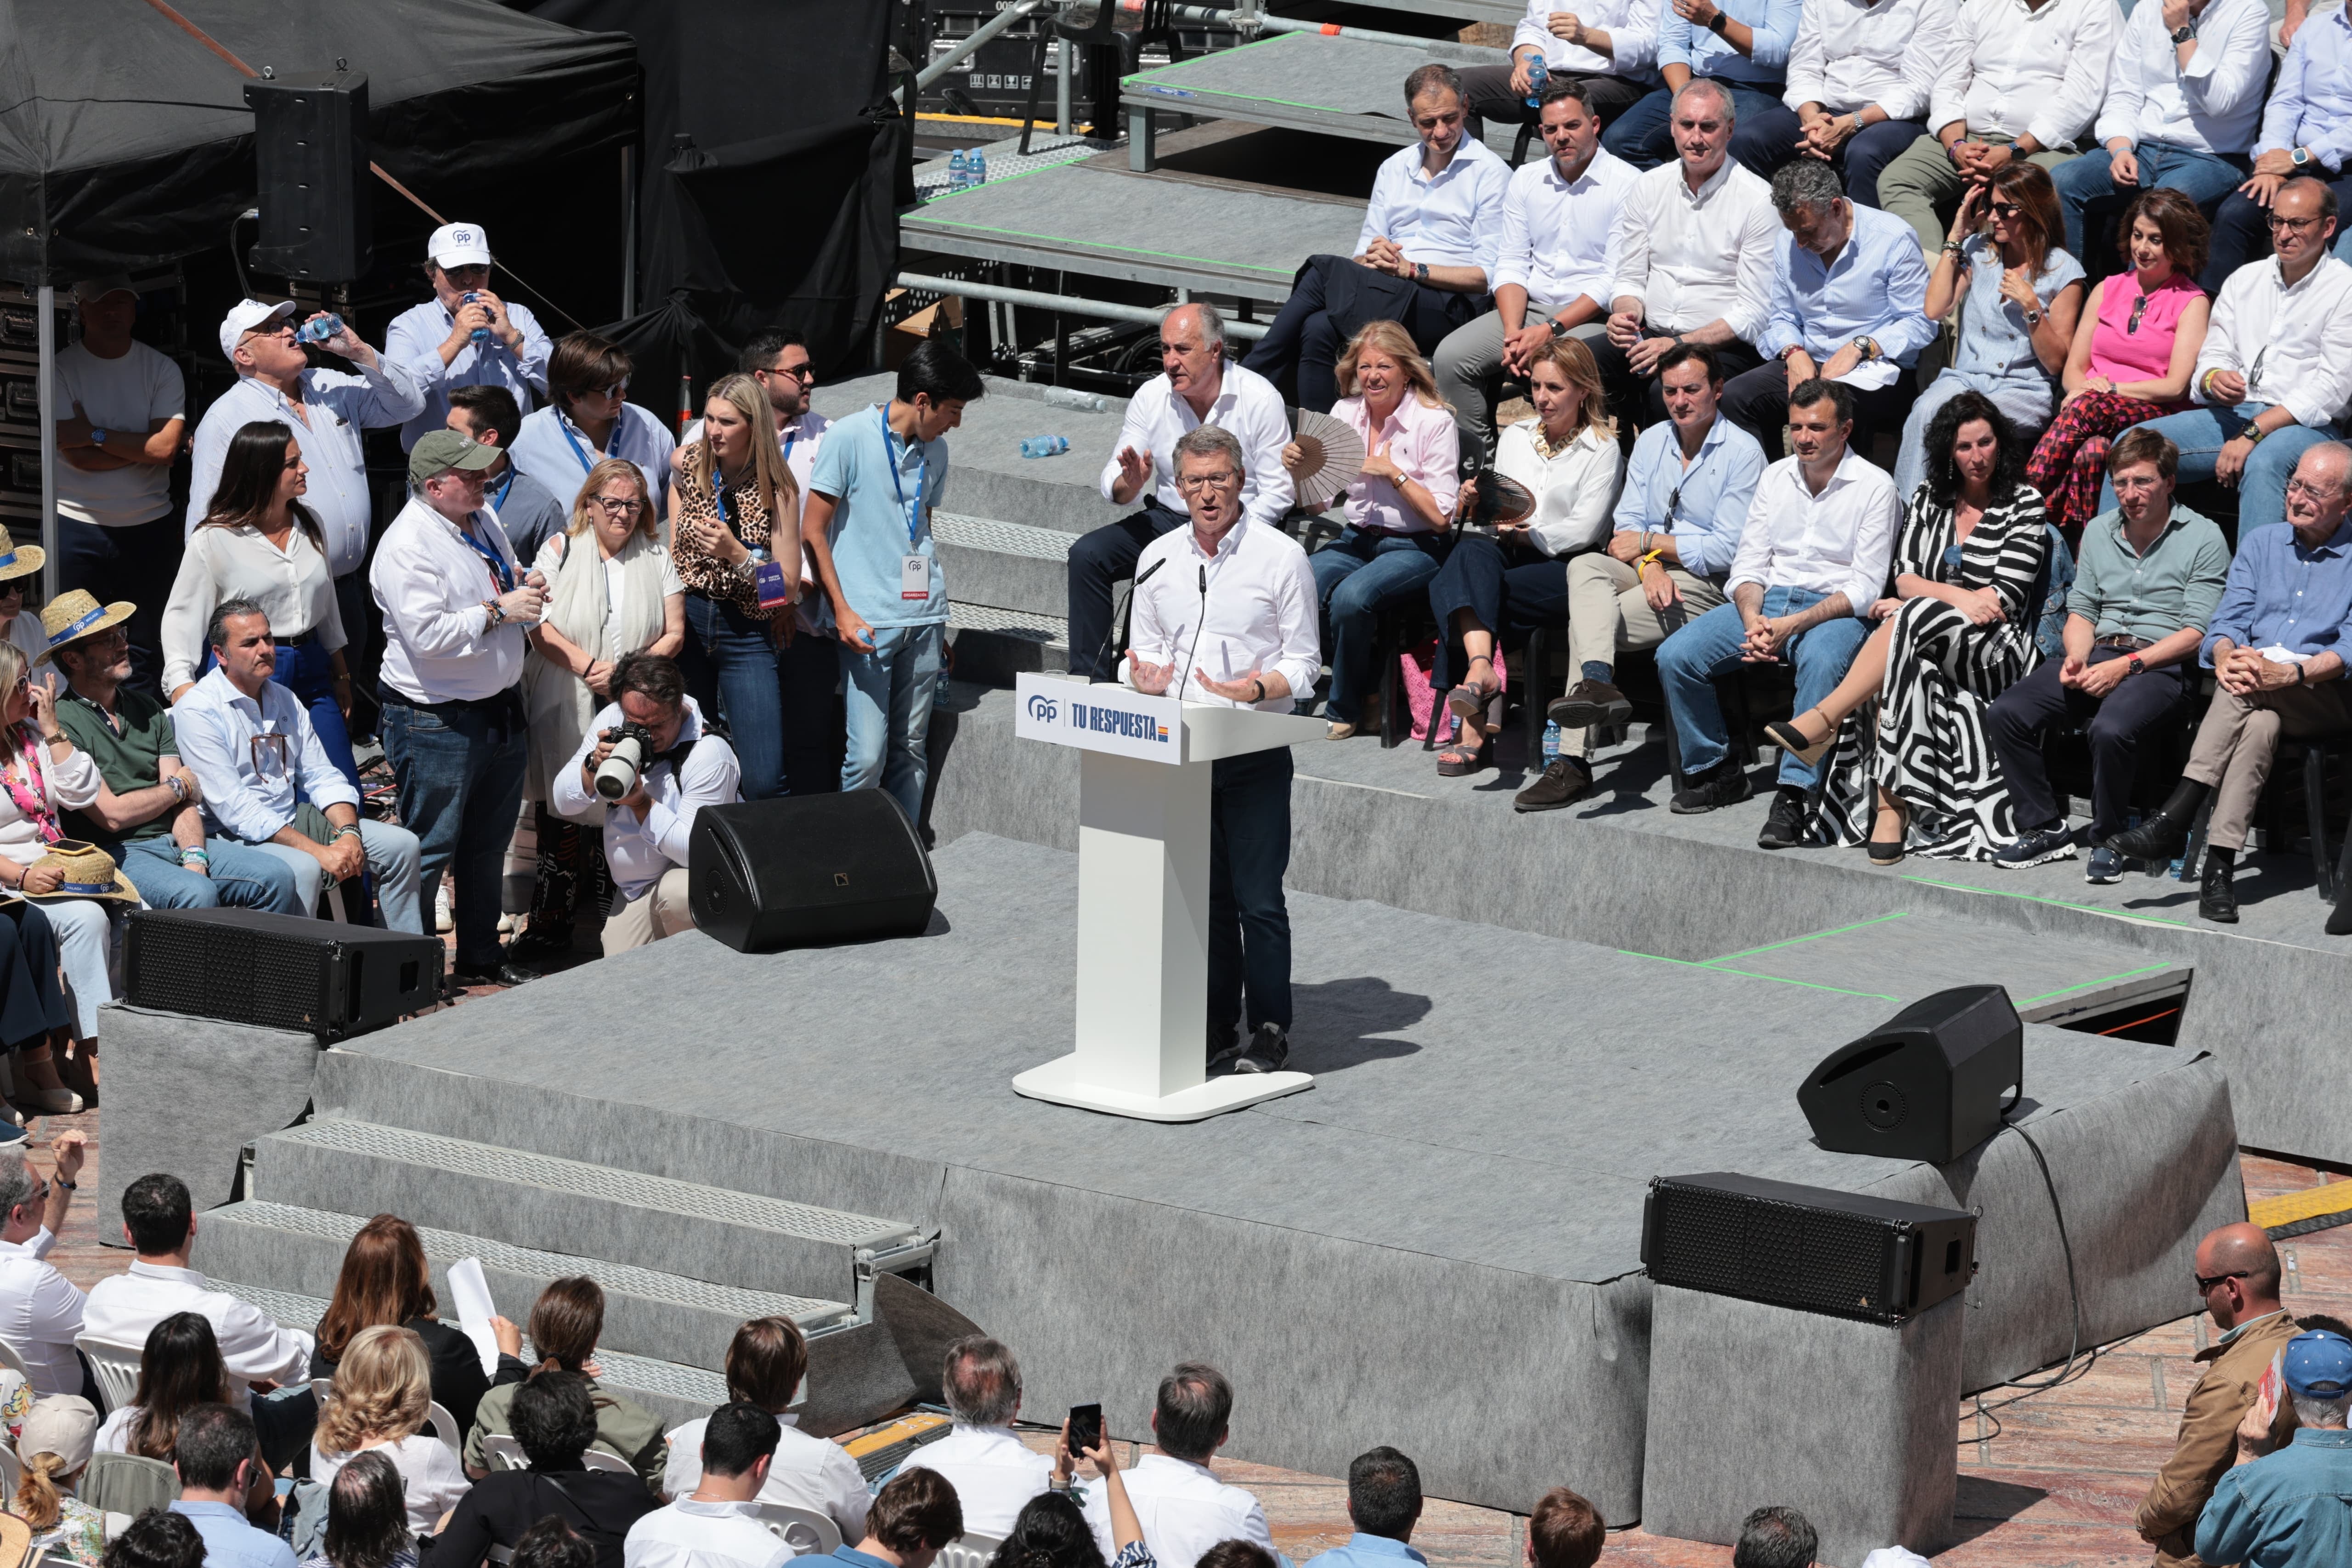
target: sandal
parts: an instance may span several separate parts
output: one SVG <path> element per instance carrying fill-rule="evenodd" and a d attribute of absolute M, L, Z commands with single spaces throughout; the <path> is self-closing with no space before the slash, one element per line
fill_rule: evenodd
<path fill-rule="evenodd" d="M 1871 863 L 1880 866 L 1891 866 L 1900 862 L 1906 857 L 1909 812 L 1899 805 L 1881 805 L 1875 808 L 1879 819 L 1891 813 L 1898 818 L 1893 839 L 1882 839 L 1877 837 L 1878 821 L 1874 819 L 1873 837 L 1865 846 Z"/>
<path fill-rule="evenodd" d="M 1809 742 L 1793 721 L 1774 721 L 1766 725 L 1768 735 L 1790 757 L 1806 767 L 1817 763 L 1834 743 L 1837 736 L 1837 726 L 1832 724 L 1828 736 L 1818 742 Z M 1820 708 L 1816 707 L 1806 711 L 1820 714 Z"/>
<path fill-rule="evenodd" d="M 1440 776 L 1452 777 L 1466 776 L 1482 769 L 1488 763 L 1491 748 L 1482 743 L 1474 747 L 1458 740 L 1440 750 L 1437 758 L 1437 772 Z M 1465 734 L 1475 727 L 1465 725 Z"/>
<path fill-rule="evenodd" d="M 1445 710 L 1466 724 L 1480 723 L 1486 708 L 1501 689 L 1499 679 L 1490 686 L 1481 686 L 1466 679 L 1448 691 L 1445 700 Z M 1493 668 L 1490 656 L 1480 655 L 1470 658 L 1465 668 L 1465 676 L 1480 662 L 1487 663 L 1492 677 Z"/>

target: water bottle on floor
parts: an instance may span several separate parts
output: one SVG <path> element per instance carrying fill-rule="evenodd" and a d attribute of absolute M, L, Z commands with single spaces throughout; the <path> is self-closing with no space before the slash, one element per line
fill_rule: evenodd
<path fill-rule="evenodd" d="M 1067 438 L 1057 434 L 1024 438 L 1020 444 L 1021 454 L 1024 458 L 1051 457 L 1066 452 L 1070 447 Z"/>
<path fill-rule="evenodd" d="M 1525 102 L 1529 109 L 1538 109 L 1549 78 L 1548 60 L 1539 54 L 1528 62 L 1529 89 Z"/>
<path fill-rule="evenodd" d="M 1548 769 L 1559 755 L 1561 743 L 1561 728 L 1556 721 L 1547 721 L 1543 733 L 1541 746 L 1543 766 Z"/>
<path fill-rule="evenodd" d="M 967 188 L 971 183 L 969 163 L 964 149 L 957 148 L 952 151 L 949 163 L 948 184 L 950 193 L 960 192 Z"/>
<path fill-rule="evenodd" d="M 987 178 L 986 160 L 983 152 L 975 148 L 971 153 L 968 162 L 970 175 L 970 184 L 974 186 L 983 184 Z"/>

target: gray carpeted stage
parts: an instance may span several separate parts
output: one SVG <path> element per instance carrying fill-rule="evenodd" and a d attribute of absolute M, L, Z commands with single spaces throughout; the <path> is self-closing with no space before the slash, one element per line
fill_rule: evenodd
<path fill-rule="evenodd" d="M 1641 1201 L 1652 1174 L 1720 1169 L 1981 1210 L 1980 1274 L 1967 1305 L 1967 1379 L 1972 1388 L 2060 1358 L 2069 1347 L 2067 1290 L 2048 1195 L 2018 1139 L 1999 1137 L 1947 1170 L 1818 1151 L 1793 1100 L 1798 1079 L 1827 1051 L 1956 975 L 2004 981 L 2019 996 L 2101 994 L 2147 980 L 2144 957 L 2098 942 L 1998 943 L 1959 964 L 1936 921 L 1888 921 L 1864 945 L 1849 931 L 1696 964 L 1352 901 L 1294 894 L 1298 1013 L 1294 1064 L 1318 1075 L 1311 1091 L 1192 1126 L 1132 1122 L 1016 1098 L 1011 1076 L 1069 1048 L 1076 857 L 973 832 L 939 852 L 939 911 L 926 938 L 753 958 L 691 934 L 353 1041 L 320 1062 L 319 1110 L 937 1227 L 936 1289 L 1023 1354 L 1032 1412 L 1100 1398 L 1117 1433 L 1140 1436 L 1157 1376 L 1186 1356 L 1223 1364 L 1239 1389 L 1231 1453 L 1330 1475 L 1377 1441 L 1413 1452 L 1433 1493 L 1521 1510 L 1547 1486 L 1569 1479 L 1621 1523 L 1639 1513 L 1648 1370 L 1649 1284 L 1637 1273 Z M 2210 1058 L 2030 1026 L 2026 1117 L 2050 1157 L 2084 1284 L 2086 1340 L 2107 1340 L 2189 1311 L 2189 1248 L 2205 1227 L 2243 1215 L 2227 1084 Z"/>

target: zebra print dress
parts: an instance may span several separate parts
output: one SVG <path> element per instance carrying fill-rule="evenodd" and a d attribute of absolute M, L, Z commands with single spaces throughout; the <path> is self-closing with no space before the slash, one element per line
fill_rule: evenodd
<path fill-rule="evenodd" d="M 1823 771 L 1823 787 L 1808 832 L 1811 843 L 1853 846 L 1866 842 L 1874 822 L 1876 786 L 1883 785 L 1908 807 L 1907 847 L 1915 853 L 1982 859 L 2016 836 L 2012 810 L 1983 721 L 1990 700 L 2037 665 L 2034 587 L 2046 549 L 2043 502 L 2031 488 L 2021 484 L 2008 500 L 1987 508 L 1965 542 L 1958 540 L 1954 510 L 1921 486 L 1908 507 L 1889 579 L 1906 574 L 1968 589 L 1994 588 L 2006 618 L 1979 626 L 1942 599 L 1906 600 L 1895 614 L 1880 697 L 1846 717 Z"/>

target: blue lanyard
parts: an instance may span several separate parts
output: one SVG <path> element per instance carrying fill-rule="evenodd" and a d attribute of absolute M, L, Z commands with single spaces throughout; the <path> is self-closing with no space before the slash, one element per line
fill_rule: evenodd
<path fill-rule="evenodd" d="M 905 496 L 896 453 L 895 433 L 887 424 L 887 405 L 882 405 L 882 422 L 895 492 L 901 506 L 907 507 L 910 548 L 919 543 L 919 519 L 928 475 L 928 461 L 924 462 L 919 472 L 917 493 L 910 506 Z M 914 450 L 914 444 L 910 441 L 910 452 Z"/>
<path fill-rule="evenodd" d="M 484 560 L 501 593 L 511 592 L 514 586 L 511 574 L 503 557 L 495 550 L 478 541 L 469 530 L 460 526 L 457 531 L 461 539 L 471 550 Z"/>
<path fill-rule="evenodd" d="M 797 440 L 797 430 L 785 437 L 782 448 L 782 459 L 788 467 L 793 447 Z"/>
<path fill-rule="evenodd" d="M 517 470 L 509 460 L 505 474 L 499 482 L 490 503 L 494 510 L 502 506 L 511 488 Z"/>
<path fill-rule="evenodd" d="M 582 463 L 584 474 L 593 471 L 593 463 L 574 435 L 568 418 L 559 409 L 558 414 L 558 426 L 578 460 Z M 616 418 L 604 455 L 609 458 L 617 458 L 620 439 L 626 417 L 625 411 Z"/>

